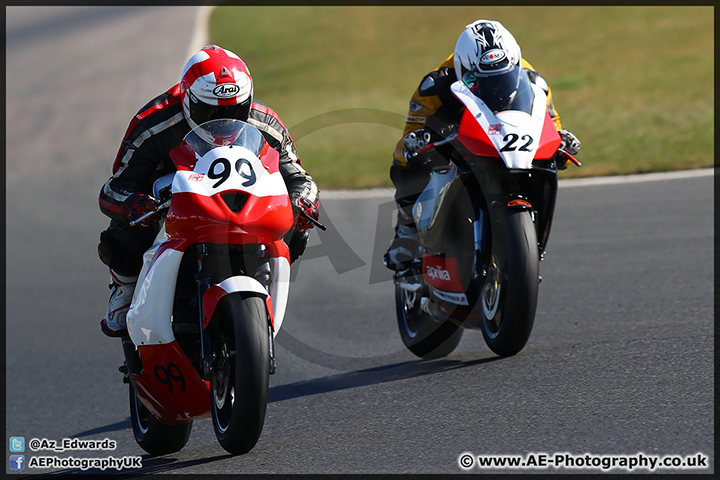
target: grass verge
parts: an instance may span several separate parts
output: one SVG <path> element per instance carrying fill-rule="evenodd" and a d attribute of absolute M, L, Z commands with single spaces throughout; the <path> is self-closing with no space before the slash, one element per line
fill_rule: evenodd
<path fill-rule="evenodd" d="M 409 99 L 422 77 L 452 53 L 457 37 L 466 24 L 482 17 L 501 21 L 515 36 L 525 57 L 549 82 L 564 126 L 574 132 L 584 144 L 578 156 L 584 166 L 560 172 L 560 178 L 673 170 L 714 166 L 714 40 L 713 7 L 696 6 L 450 7 L 328 6 L 228 6 L 215 8 L 210 20 L 211 41 L 236 52 L 247 62 L 255 80 L 255 97 L 277 111 L 295 139 L 304 165 L 322 188 L 361 188 L 391 185 L 388 175 L 392 151 L 400 136 Z"/>

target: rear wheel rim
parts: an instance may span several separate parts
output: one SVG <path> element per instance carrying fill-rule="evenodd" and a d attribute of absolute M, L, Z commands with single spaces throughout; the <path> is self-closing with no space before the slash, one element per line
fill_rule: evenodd
<path fill-rule="evenodd" d="M 135 408 L 135 412 L 137 423 L 137 427 L 139 432 L 142 436 L 146 435 L 149 429 L 149 420 L 150 413 L 138 399 L 137 397 L 137 393 L 135 393 L 134 398 Z"/>
<path fill-rule="evenodd" d="M 411 292 L 404 289 L 402 290 L 403 310 L 403 323 L 405 331 L 409 338 L 413 339 L 418 335 L 418 331 L 415 326 L 413 321 L 409 319 L 414 315 L 417 314 L 418 306 L 417 307 L 418 296 L 416 292 Z"/>
<path fill-rule="evenodd" d="M 499 266 L 496 256 L 493 254 L 486 279 L 483 286 L 481 294 L 483 314 L 487 334 L 492 338 L 497 336 L 501 327 L 501 319 L 498 313 L 502 288 L 500 264 Z"/>

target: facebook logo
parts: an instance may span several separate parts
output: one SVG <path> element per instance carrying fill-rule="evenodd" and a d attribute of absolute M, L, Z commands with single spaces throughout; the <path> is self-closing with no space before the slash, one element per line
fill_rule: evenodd
<path fill-rule="evenodd" d="M 24 455 L 11 455 L 10 458 L 10 464 L 9 466 L 11 470 L 24 470 L 25 466 L 25 459 Z"/>

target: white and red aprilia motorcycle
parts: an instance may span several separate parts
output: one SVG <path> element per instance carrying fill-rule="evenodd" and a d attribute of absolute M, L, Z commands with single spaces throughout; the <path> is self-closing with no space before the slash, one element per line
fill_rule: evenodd
<path fill-rule="evenodd" d="M 194 418 L 212 417 L 215 433 L 223 448 L 234 455 L 250 451 L 257 442 L 263 427 L 267 402 L 269 375 L 275 372 L 274 338 L 281 326 L 288 301 L 290 269 L 288 248 L 282 239 L 293 225 L 293 209 L 278 167 L 279 153 L 269 146 L 258 129 L 237 119 L 210 121 L 189 132 L 180 148 L 170 152 L 178 171 L 155 182 L 155 197 L 165 201 L 166 219 L 154 245 L 147 251 L 127 319 L 129 336 L 122 339 L 126 362 L 121 368 L 129 388 L 131 419 L 136 442 L 150 454 L 164 454 L 179 450 L 187 443 Z"/>
<path fill-rule="evenodd" d="M 539 267 L 549 235 L 557 192 L 557 169 L 554 157 L 561 144 L 561 139 L 546 109 L 546 93 L 530 81 L 524 69 L 517 67 L 509 74 L 492 77 L 478 77 L 469 72 L 451 86 L 452 92 L 466 107 L 459 123 L 444 132 L 444 138 L 418 151 L 416 161 L 432 163 L 431 179 L 413 206 L 413 214 L 420 236 L 423 255 L 411 268 L 394 274 L 397 316 L 401 338 L 408 349 L 422 358 L 434 358 L 450 354 L 458 345 L 464 328 L 480 329 L 489 348 L 502 357 L 521 351 L 529 338 L 534 321 L 540 276 Z M 564 158 L 580 165 L 569 153 L 560 151 Z"/>

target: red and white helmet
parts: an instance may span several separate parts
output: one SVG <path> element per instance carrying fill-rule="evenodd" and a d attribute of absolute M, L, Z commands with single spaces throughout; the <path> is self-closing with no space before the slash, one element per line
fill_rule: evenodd
<path fill-rule="evenodd" d="M 192 129 L 209 120 L 221 118 L 232 118 L 246 121 L 253 101 L 253 81 L 247 66 L 236 54 L 215 45 L 208 45 L 191 57 L 183 69 L 181 81 L 181 93 L 184 116 Z"/>
<path fill-rule="evenodd" d="M 502 74 L 508 72 L 514 66 L 519 66 L 521 61 L 521 49 L 513 36 L 500 22 L 487 20 L 478 20 L 468 25 L 459 37 L 454 52 L 454 65 L 457 78 L 460 81 L 466 72 L 471 71 L 480 76 L 489 76 Z"/>

